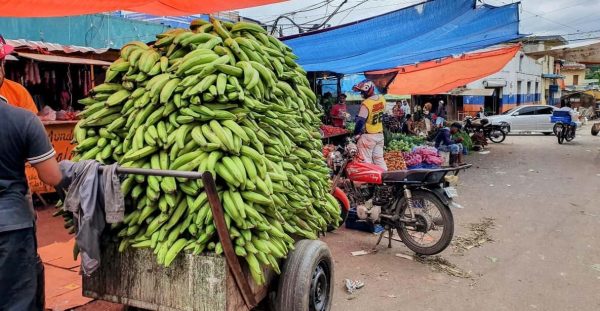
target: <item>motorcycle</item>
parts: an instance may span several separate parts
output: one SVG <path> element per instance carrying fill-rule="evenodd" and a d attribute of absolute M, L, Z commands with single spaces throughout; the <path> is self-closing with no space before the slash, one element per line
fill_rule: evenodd
<path fill-rule="evenodd" d="M 502 124 L 498 125 L 490 124 L 487 119 L 474 119 L 468 115 L 465 120 L 464 130 L 470 134 L 479 133 L 483 134 L 483 136 L 495 143 L 501 143 L 506 139 L 508 124 Z"/>
<path fill-rule="evenodd" d="M 451 200 L 458 195 L 455 188 L 450 186 L 448 181 L 455 177 L 446 176 L 450 174 L 457 175 L 459 171 L 469 168 L 471 164 L 453 168 L 434 169 L 426 170 L 392 171 L 386 172 L 377 165 L 360 162 L 355 142 L 350 139 L 346 146 L 330 153 L 327 162 L 333 173 L 333 186 L 345 192 L 348 197 L 350 206 L 356 207 L 357 216 L 360 220 L 380 224 L 389 232 L 390 246 L 394 228 L 405 245 L 417 254 L 426 255 L 432 255 L 442 252 L 450 243 L 453 237 L 454 229 L 453 217 L 450 207 L 455 205 Z"/>
<path fill-rule="evenodd" d="M 568 142 L 572 141 L 576 135 L 576 123 L 572 122 L 570 113 L 567 111 L 554 111 L 550 121 L 554 124 L 553 131 L 557 138 L 559 144 L 563 144 L 565 140 Z"/>

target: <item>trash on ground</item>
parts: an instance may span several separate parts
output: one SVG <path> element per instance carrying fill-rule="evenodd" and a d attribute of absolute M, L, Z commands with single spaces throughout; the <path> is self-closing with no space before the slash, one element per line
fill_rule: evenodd
<path fill-rule="evenodd" d="M 493 187 L 494 187 L 494 184 L 491 184 L 488 186 Z"/>
<path fill-rule="evenodd" d="M 485 155 L 490 153 L 490 151 L 483 151 L 479 152 L 479 154 Z"/>
<path fill-rule="evenodd" d="M 600 264 L 595 264 L 591 266 L 592 269 L 597 271 L 600 272 Z"/>
<path fill-rule="evenodd" d="M 467 250 L 480 246 L 487 242 L 492 242 L 493 240 L 489 234 L 488 229 L 495 227 L 495 219 L 491 218 L 482 218 L 480 222 L 476 223 L 467 224 L 465 227 L 471 231 L 471 234 L 465 237 L 461 236 L 457 236 L 452 243 L 456 253 L 463 253 Z"/>
<path fill-rule="evenodd" d="M 424 257 L 414 256 L 415 260 L 418 262 L 426 264 L 432 267 L 435 271 L 443 272 L 451 276 L 462 278 L 472 278 L 472 275 L 468 272 L 458 267 L 450 262 L 446 259 L 438 255 L 439 256 L 434 256 Z"/>
<path fill-rule="evenodd" d="M 498 260 L 498 258 L 497 257 L 487 256 L 485 257 L 490 260 L 492 263 L 496 263 Z"/>
<path fill-rule="evenodd" d="M 451 207 L 460 209 L 464 209 L 465 208 L 461 205 L 455 202 L 451 202 Z"/>
<path fill-rule="evenodd" d="M 582 210 L 583 211 L 579 211 L 580 213 L 581 214 L 587 216 L 596 217 L 600 216 L 596 214 L 592 214 Z"/>
<path fill-rule="evenodd" d="M 505 185 L 508 187 L 511 187 L 511 185 L 509 184 Z"/>
<path fill-rule="evenodd" d="M 394 256 L 398 257 L 406 259 L 411 260 L 411 261 L 414 260 L 414 256 L 401 253 L 394 254 L 396 255 Z"/>
<path fill-rule="evenodd" d="M 352 257 L 353 256 L 360 256 L 369 254 L 373 251 L 369 250 L 359 250 L 361 251 L 357 251 L 351 252 Z"/>
<path fill-rule="evenodd" d="M 390 294 L 392 295 L 387 295 L 388 298 L 396 298 L 396 295 L 394 295 Z"/>
<path fill-rule="evenodd" d="M 365 285 L 364 282 L 357 280 L 354 281 L 349 279 L 345 279 L 345 285 L 348 292 L 348 293 L 353 294 L 355 290 L 362 288 Z"/>

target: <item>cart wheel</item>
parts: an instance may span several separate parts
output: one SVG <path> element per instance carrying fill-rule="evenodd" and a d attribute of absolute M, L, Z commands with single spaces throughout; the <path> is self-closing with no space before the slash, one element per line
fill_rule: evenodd
<path fill-rule="evenodd" d="M 334 277 L 333 261 L 330 251 L 324 242 L 316 240 L 300 240 L 295 245 L 295 249 L 288 254 L 287 260 L 285 260 L 279 282 L 275 304 L 275 310 L 280 311 L 329 311 L 331 307 L 333 295 Z"/>

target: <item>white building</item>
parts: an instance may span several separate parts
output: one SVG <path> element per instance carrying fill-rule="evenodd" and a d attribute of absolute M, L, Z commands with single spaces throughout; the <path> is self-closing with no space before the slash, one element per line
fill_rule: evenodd
<path fill-rule="evenodd" d="M 515 56 L 501 71 L 482 79 L 467 84 L 466 89 L 488 89 L 491 96 L 463 96 L 463 112 L 468 113 L 477 112 L 482 106 L 487 113 L 496 114 L 506 111 L 519 105 L 540 103 L 543 90 L 542 80 L 543 64 L 519 51 Z"/>

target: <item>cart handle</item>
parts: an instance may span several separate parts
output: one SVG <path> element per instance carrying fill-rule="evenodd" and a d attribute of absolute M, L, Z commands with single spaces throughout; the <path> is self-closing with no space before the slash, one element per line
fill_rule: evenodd
<path fill-rule="evenodd" d="M 131 174 L 149 176 L 160 176 L 173 177 L 177 178 L 179 177 L 183 178 L 196 179 L 202 179 L 204 174 L 200 172 L 190 171 L 164 170 L 151 169 L 139 168 L 119 167 L 115 170 L 119 174 Z M 99 166 L 99 172 L 104 172 L 104 166 Z"/>
<path fill-rule="evenodd" d="M 245 303 L 249 310 L 253 309 L 257 304 L 257 300 L 251 289 L 247 279 L 244 274 L 230 238 L 226 224 L 222 206 L 217 192 L 215 181 L 212 174 L 207 171 L 203 172 L 168 170 L 162 170 L 138 168 L 117 167 L 116 172 L 119 174 L 132 174 L 148 176 L 158 176 L 177 177 L 193 179 L 202 179 L 211 209 L 216 230 L 220 241 L 223 247 L 223 251 L 229 268 L 243 298 Z M 104 166 L 99 166 L 99 172 L 104 172 Z"/>

